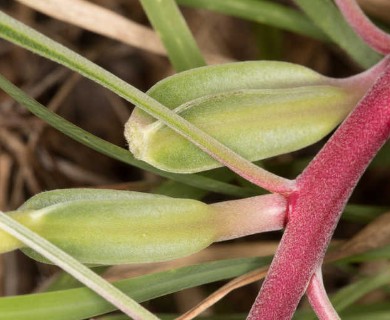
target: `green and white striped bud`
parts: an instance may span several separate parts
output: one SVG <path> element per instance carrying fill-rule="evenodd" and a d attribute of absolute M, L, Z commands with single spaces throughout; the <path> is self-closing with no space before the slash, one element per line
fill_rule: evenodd
<path fill-rule="evenodd" d="M 12 217 L 73 256 L 81 262 L 89 264 L 108 265 L 128 263 L 139 263 L 169 260 L 189 255 L 209 246 L 213 242 L 264 231 L 268 231 L 282 228 L 284 223 L 285 201 L 283 197 L 276 195 L 270 195 L 211 205 L 207 205 L 199 201 L 187 199 L 177 199 L 164 196 L 133 192 L 106 190 L 80 189 L 71 189 L 46 192 L 39 194 L 28 201 L 17 211 L 9 213 Z M 31 249 L 23 247 L 23 244 L 5 232 L 0 231 L 0 253 L 19 248 L 29 256 L 43 262 L 49 262 Z"/>
<path fill-rule="evenodd" d="M 353 91 L 345 86 L 339 81 L 325 77 L 307 68 L 289 63 L 259 61 L 261 62 L 245 62 L 199 68 L 177 74 L 161 81 L 149 90 L 148 94 L 166 106 L 174 110 L 184 118 L 250 161 L 255 161 L 300 149 L 318 141 L 329 133 L 343 120 L 363 94 L 363 90 Z M 125 126 L 125 134 L 131 151 L 135 157 L 163 170 L 179 173 L 193 173 L 219 167 L 220 164 L 193 144 L 160 122 L 155 120 L 140 109 L 136 108 Z"/>

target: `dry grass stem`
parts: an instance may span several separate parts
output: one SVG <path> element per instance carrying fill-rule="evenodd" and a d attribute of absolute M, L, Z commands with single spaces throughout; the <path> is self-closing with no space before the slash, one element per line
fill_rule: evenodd
<path fill-rule="evenodd" d="M 260 280 L 264 278 L 267 274 L 268 268 L 259 268 L 230 281 L 212 294 L 195 307 L 176 319 L 177 320 L 188 320 L 193 319 L 210 307 L 219 301 L 232 291 L 239 288 Z"/>
<path fill-rule="evenodd" d="M 30 85 L 22 86 L 22 89 L 26 91 L 31 97 L 36 98 L 38 97 L 54 85 L 66 77 L 70 72 L 62 67 L 58 67 L 58 68 L 51 72 L 40 80 L 35 82 Z M 2 107 L 5 111 L 11 108 L 18 103 L 8 96 L 2 103 Z"/>
<path fill-rule="evenodd" d="M 1 148 L 0 151 L 0 209 L 4 209 L 3 210 L 7 209 L 8 203 L 8 192 L 10 184 L 11 170 L 13 163 L 13 161 L 11 157 L 6 153 L 1 153 Z"/>
<path fill-rule="evenodd" d="M 333 252 L 330 252 L 326 257 L 326 262 L 328 262 L 359 254 L 385 246 L 390 244 L 390 212 L 381 215 L 376 219 L 369 224 L 359 232 L 353 237 L 345 243 L 338 249 Z"/>
<path fill-rule="evenodd" d="M 82 79 L 80 75 L 75 73 L 70 76 L 61 86 L 49 103 L 48 102 L 47 108 L 55 113 L 61 105 L 69 95 L 79 80 Z M 36 147 L 43 132 L 46 127 L 48 126 L 46 122 L 41 121 L 37 127 L 32 133 L 29 139 L 28 146 L 32 152 Z"/>
<path fill-rule="evenodd" d="M 40 193 L 40 188 L 39 184 L 34 175 L 33 166 L 33 159 L 28 151 L 25 144 L 17 137 L 6 129 L 0 128 L 0 138 L 3 142 L 4 147 L 13 154 L 19 166 L 21 171 L 27 187 L 32 194 Z"/>
<path fill-rule="evenodd" d="M 57 19 L 110 38 L 140 49 L 148 51 L 155 54 L 166 56 L 166 51 L 156 33 L 151 29 L 127 19 L 120 15 L 105 8 L 83 0 L 64 0 L 60 1 L 54 0 L 16 0 L 21 3 L 34 9 Z M 234 61 L 232 59 L 211 53 L 204 53 L 209 64 L 224 63 Z"/>
<path fill-rule="evenodd" d="M 21 3 L 55 18 L 78 26 L 85 29 L 108 37 L 141 49 L 146 50 L 161 55 L 166 55 L 165 50 L 161 42 L 155 33 L 150 29 L 125 18 L 120 15 L 109 10 L 89 2 L 81 0 L 64 0 L 60 1 L 54 0 L 17 0 Z"/>

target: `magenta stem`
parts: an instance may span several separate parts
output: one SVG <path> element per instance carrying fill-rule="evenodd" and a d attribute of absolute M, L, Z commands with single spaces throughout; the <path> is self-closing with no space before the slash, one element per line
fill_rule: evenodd
<path fill-rule="evenodd" d="M 358 5 L 355 0 L 335 0 L 336 3 L 343 15 L 350 25 L 361 38 L 369 45 L 375 50 L 381 53 L 386 54 L 390 54 L 390 36 L 386 33 L 381 30 L 372 23 L 365 15 Z"/>
<path fill-rule="evenodd" d="M 321 265 L 325 252 L 343 209 L 354 188 L 365 169 L 380 148 L 388 140 L 390 133 L 390 64 L 385 70 L 368 93 L 330 139 L 319 153 L 297 180 L 297 191 L 289 196 L 289 210 L 287 226 L 269 272 L 249 315 L 249 319 L 271 320 L 275 319 L 282 320 L 291 318 L 315 271 Z"/>
<path fill-rule="evenodd" d="M 318 268 L 314 274 L 311 279 L 306 293 L 309 299 L 311 305 L 317 316 L 319 320 L 340 320 L 340 318 L 336 311 L 333 307 L 329 299 L 324 286 L 321 268 Z"/>
<path fill-rule="evenodd" d="M 268 194 L 242 199 L 215 203 L 210 205 L 216 212 L 220 219 L 218 223 L 221 233 L 216 241 L 223 241 L 237 238 L 253 234 L 271 231 L 280 230 L 284 228 L 286 222 L 287 202 L 286 198 L 279 194 Z"/>

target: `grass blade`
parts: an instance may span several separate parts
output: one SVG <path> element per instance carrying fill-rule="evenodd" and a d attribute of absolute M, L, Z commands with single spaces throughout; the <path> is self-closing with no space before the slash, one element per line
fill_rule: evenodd
<path fill-rule="evenodd" d="M 202 66 L 206 64 L 204 59 L 185 21 L 175 1 L 173 0 L 163 0 L 159 1 L 151 0 L 141 0 L 141 3 L 150 21 L 157 33 L 160 37 L 168 53 L 169 58 L 177 72 L 182 71 Z"/>
<path fill-rule="evenodd" d="M 294 0 L 306 14 L 319 27 L 341 48 L 354 60 L 363 67 L 367 68 L 379 61 L 381 56 L 374 51 L 357 36 L 353 30 L 348 24 L 332 1 L 328 0 Z"/>
<path fill-rule="evenodd" d="M 312 22 L 299 12 L 295 10 L 271 1 L 257 0 L 211 0 L 177 0 L 179 4 L 191 7 L 211 10 L 236 17 L 237 17 L 290 31 L 317 39 L 322 40 L 328 40 L 328 37 L 316 26 Z"/>
<path fill-rule="evenodd" d="M 67 272 L 108 301 L 117 307 L 132 318 L 137 319 L 143 319 L 148 320 L 159 319 L 152 314 L 122 292 L 72 257 L 46 240 L 22 225 L 7 215 L 0 211 L 0 228 L 1 228 L 36 251 Z"/>
<path fill-rule="evenodd" d="M 44 57 L 59 63 L 75 71 L 92 80 L 115 93 L 126 100 L 136 105 L 141 109 L 168 126 L 175 131 L 193 143 L 202 150 L 231 169 L 238 174 L 255 184 L 264 187 L 272 192 L 280 192 L 284 193 L 291 192 L 295 187 L 295 183 L 292 181 L 273 174 L 253 164 L 228 148 L 224 145 L 184 119 L 180 116 L 149 96 L 114 75 L 71 50 L 45 36 L 12 18 L 4 13 L 0 11 L 0 36 L 7 40 L 27 49 Z"/>
<path fill-rule="evenodd" d="M 157 169 L 144 162 L 135 159 L 128 150 L 122 148 L 100 138 L 95 136 L 64 119 L 46 108 L 0 75 L 0 87 L 7 93 L 31 112 L 58 130 L 75 140 L 103 154 L 120 161 L 173 180 L 181 182 L 198 188 L 205 189 L 210 191 L 223 193 L 236 196 L 250 196 L 255 194 L 249 190 L 239 187 L 210 178 L 199 175 L 182 175 L 165 172 Z"/>
<path fill-rule="evenodd" d="M 260 267 L 268 265 L 271 261 L 271 257 L 265 257 L 263 258 L 256 258 L 234 259 L 206 263 L 152 274 L 115 282 L 114 285 L 137 301 L 142 302 L 188 288 L 208 283 L 231 278 L 238 276 Z M 0 320 L 34 320 L 39 319 L 62 320 L 80 320 L 113 311 L 114 307 L 86 288 L 75 289 L 44 293 L 26 295 L 2 298 L 0 300 Z"/>

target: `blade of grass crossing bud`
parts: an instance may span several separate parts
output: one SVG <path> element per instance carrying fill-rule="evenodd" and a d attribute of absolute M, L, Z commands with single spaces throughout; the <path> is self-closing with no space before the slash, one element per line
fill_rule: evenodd
<path fill-rule="evenodd" d="M 244 89 L 237 91 L 219 93 L 199 98 L 188 102 L 175 109 L 181 116 L 220 141 L 246 159 L 253 161 L 261 160 L 300 149 L 316 142 L 323 138 L 333 130 L 350 112 L 363 94 L 362 90 L 356 90 L 352 94 L 341 87 L 326 86 L 311 86 L 282 89 Z M 156 122 L 149 116 L 135 110 L 125 126 L 125 136 L 128 142 L 130 151 L 138 158 L 162 170 L 178 173 L 193 173 L 208 170 L 222 165 L 207 155 L 181 136 L 166 126 Z M 220 80 L 219 88 L 223 87 Z M 235 64 L 239 70 L 239 64 Z"/>
<path fill-rule="evenodd" d="M 390 54 L 390 35 L 384 32 L 377 27 L 368 19 L 360 8 L 355 0 L 335 0 L 335 2 L 339 8 L 345 18 L 358 35 L 372 48 L 377 51 L 383 54 Z"/>
<path fill-rule="evenodd" d="M 295 182 L 278 176 L 258 167 L 237 154 L 178 115 L 144 93 L 102 68 L 87 59 L 45 36 L 14 19 L 0 11 L 0 37 L 12 42 L 42 56 L 57 62 L 81 74 L 105 87 L 130 102 L 135 104 L 153 117 L 159 120 L 192 142 L 201 149 L 218 161 L 219 161 L 247 180 L 272 192 L 285 193 L 289 193 L 293 191 L 295 187 Z"/>
<path fill-rule="evenodd" d="M 0 75 L 0 88 L 35 115 L 43 120 L 50 125 L 76 141 L 81 143 L 96 151 L 127 164 L 129 164 L 172 180 L 181 182 L 188 185 L 210 191 L 245 197 L 254 195 L 254 193 L 241 187 L 236 186 L 207 177 L 198 175 L 180 175 L 156 169 L 155 167 L 151 166 L 144 162 L 136 160 L 128 150 L 122 148 L 89 133 L 73 124 L 49 110 L 15 86 L 6 79 Z"/>
<path fill-rule="evenodd" d="M 74 277 L 125 313 L 134 319 L 145 320 L 154 320 L 159 319 L 136 302 L 85 266 L 43 238 L 39 236 L 0 211 L 0 227 L 15 237 L 41 254 L 68 273 L 72 274 Z"/>
<path fill-rule="evenodd" d="M 141 3 L 150 21 L 163 43 L 167 50 L 169 58 L 177 72 L 202 66 L 206 64 L 198 47 L 175 1 L 173 0 L 162 0 L 158 1 L 152 0 L 140 0 Z"/>

